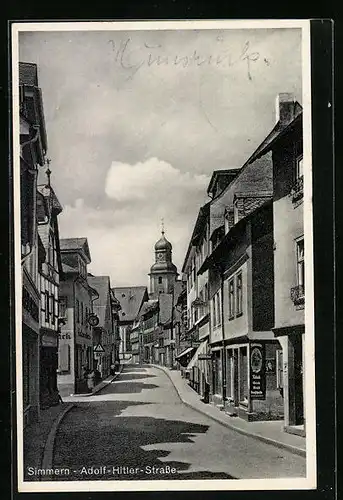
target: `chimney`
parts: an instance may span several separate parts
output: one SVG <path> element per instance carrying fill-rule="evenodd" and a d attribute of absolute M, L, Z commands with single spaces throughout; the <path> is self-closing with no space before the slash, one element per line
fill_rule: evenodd
<path fill-rule="evenodd" d="M 282 124 L 288 124 L 294 119 L 295 115 L 295 101 L 293 93 L 279 93 L 276 98 L 276 123 L 279 122 Z"/>

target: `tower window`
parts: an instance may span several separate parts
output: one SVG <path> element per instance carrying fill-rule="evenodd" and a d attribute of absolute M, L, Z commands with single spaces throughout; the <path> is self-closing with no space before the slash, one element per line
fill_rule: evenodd
<path fill-rule="evenodd" d="M 162 284 L 162 278 L 160 275 L 158 278 L 158 284 Z"/>

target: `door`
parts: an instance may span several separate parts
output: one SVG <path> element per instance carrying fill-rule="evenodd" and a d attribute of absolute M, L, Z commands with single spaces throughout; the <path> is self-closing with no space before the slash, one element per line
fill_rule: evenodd
<path fill-rule="evenodd" d="M 302 425 L 304 422 L 304 411 L 303 388 L 303 367 L 302 344 L 302 339 L 301 335 L 296 335 L 293 342 L 294 350 L 294 393 L 295 415 L 295 425 Z"/>

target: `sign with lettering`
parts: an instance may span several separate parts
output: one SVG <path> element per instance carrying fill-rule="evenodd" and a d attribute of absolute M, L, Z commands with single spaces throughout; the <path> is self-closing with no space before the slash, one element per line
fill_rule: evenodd
<path fill-rule="evenodd" d="M 199 354 L 198 357 L 199 360 L 211 360 L 212 358 L 213 357 L 209 354 Z"/>
<path fill-rule="evenodd" d="M 265 346 L 262 344 L 251 344 L 250 349 L 250 396 L 252 400 L 264 400 L 266 396 L 266 383 L 265 360 Z"/>

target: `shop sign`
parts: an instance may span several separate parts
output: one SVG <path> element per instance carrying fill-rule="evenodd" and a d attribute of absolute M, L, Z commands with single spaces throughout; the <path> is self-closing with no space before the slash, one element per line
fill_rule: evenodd
<path fill-rule="evenodd" d="M 264 400 L 266 396 L 266 382 L 265 359 L 265 346 L 262 344 L 251 344 L 250 347 L 250 398 L 253 400 Z"/>
<path fill-rule="evenodd" d="M 213 357 L 209 354 L 199 354 L 198 357 L 199 360 L 211 360 L 212 358 Z"/>

